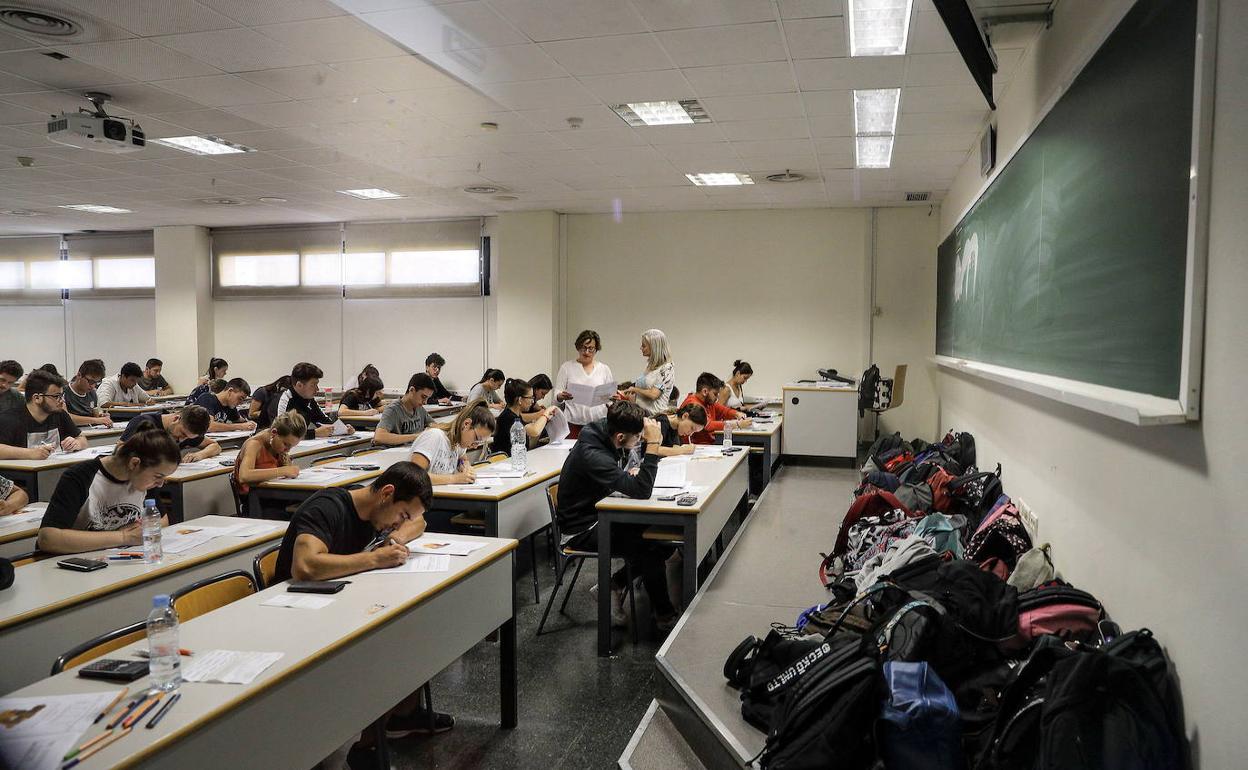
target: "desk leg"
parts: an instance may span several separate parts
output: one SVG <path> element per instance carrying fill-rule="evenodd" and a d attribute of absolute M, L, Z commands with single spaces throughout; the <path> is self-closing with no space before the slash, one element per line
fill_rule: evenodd
<path fill-rule="evenodd" d="M 611 618 L 611 536 L 612 522 L 610 517 L 599 513 L 598 551 L 598 614 L 597 629 L 599 657 L 606 657 L 610 655 L 612 629 Z"/>
<path fill-rule="evenodd" d="M 684 553 L 682 564 L 683 575 L 682 580 L 682 609 L 689 607 L 698 589 L 698 579 L 699 565 L 696 516 L 684 516 L 685 522 L 683 528 Z"/>
<path fill-rule="evenodd" d="M 169 484 L 171 500 L 170 524 L 181 524 L 184 520 L 184 504 L 183 483 Z"/>
<path fill-rule="evenodd" d="M 515 576 L 515 555 L 513 550 L 511 557 L 513 567 L 512 594 L 512 617 L 500 627 L 499 642 L 500 668 L 500 725 L 506 729 L 514 729 L 518 723 L 518 683 L 516 611 Z"/>

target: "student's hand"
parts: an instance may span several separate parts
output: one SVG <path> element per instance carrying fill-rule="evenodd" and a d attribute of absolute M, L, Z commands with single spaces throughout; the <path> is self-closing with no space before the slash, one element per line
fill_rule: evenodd
<path fill-rule="evenodd" d="M 407 520 L 392 532 L 393 539 L 399 542 L 408 543 L 424 534 L 426 527 L 426 522 L 423 515 Z"/>
<path fill-rule="evenodd" d="M 557 407 L 551 406 L 543 411 L 543 416 L 548 420 L 553 418 L 555 414 L 559 411 Z"/>
<path fill-rule="evenodd" d="M 556 400 L 561 402 L 573 399 L 573 395 L 569 392 L 565 390 L 560 392 L 556 396 Z"/>
<path fill-rule="evenodd" d="M 649 418 L 645 418 L 643 425 L 642 438 L 647 443 L 656 445 L 662 443 L 662 433 L 659 424 L 656 420 Z"/>
<path fill-rule="evenodd" d="M 182 460 L 183 463 L 193 463 L 207 458 L 203 452 L 193 452 L 195 453 L 190 453 L 184 456 Z"/>
<path fill-rule="evenodd" d="M 438 400 L 438 403 L 442 405 L 450 405 L 452 400 L 448 397 L 445 397 Z"/>
<path fill-rule="evenodd" d="M 52 453 L 52 447 L 46 444 L 31 448 L 26 450 L 26 459 L 42 460 L 47 458 Z"/>
<path fill-rule="evenodd" d="M 634 477 L 638 475 L 640 468 L 635 466 L 627 471 L 628 475 Z"/>
<path fill-rule="evenodd" d="M 476 481 L 476 471 L 470 466 L 465 466 L 452 476 L 452 483 L 459 484 L 470 484 Z"/>
<path fill-rule="evenodd" d="M 409 552 L 406 546 L 391 542 L 372 551 L 374 563 L 373 568 L 378 569 L 391 568 L 401 566 L 406 562 Z"/>
<path fill-rule="evenodd" d="M 279 478 L 297 478 L 301 470 L 295 465 L 292 464 L 279 468 Z"/>
<path fill-rule="evenodd" d="M 315 430 L 315 436 L 318 438 L 324 438 L 332 435 L 332 425 L 320 425 Z"/>
<path fill-rule="evenodd" d="M 350 425 L 346 425 L 347 431 L 347 435 L 351 435 L 355 433 L 356 432 L 356 428 L 354 426 Z"/>
<path fill-rule="evenodd" d="M 739 429 L 743 429 L 751 427 L 752 422 L 751 418 L 747 417 L 741 417 L 735 422 L 737 423 L 736 427 Z"/>
<path fill-rule="evenodd" d="M 93 424 L 102 425 L 109 428 L 113 428 L 113 422 L 109 416 L 105 415 L 105 416 L 93 419 Z"/>
<path fill-rule="evenodd" d="M 128 525 L 117 531 L 121 538 L 120 546 L 134 545 L 142 544 L 142 525 L 141 521 L 135 521 Z"/>
<path fill-rule="evenodd" d="M 685 444 L 676 448 L 675 454 L 682 455 L 690 455 L 695 453 L 695 446 L 692 444 Z"/>

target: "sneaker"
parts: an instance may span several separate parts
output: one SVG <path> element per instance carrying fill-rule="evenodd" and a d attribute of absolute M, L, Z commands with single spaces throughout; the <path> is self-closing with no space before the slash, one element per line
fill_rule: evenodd
<path fill-rule="evenodd" d="M 375 746 L 364 747 L 357 743 L 349 749 L 346 759 L 346 767 L 350 770 L 376 770 L 378 762 L 377 755 L 377 751 Z"/>
<path fill-rule="evenodd" d="M 611 619 L 612 627 L 620 628 L 627 627 L 629 617 L 624 606 L 624 589 L 612 589 L 611 601 Z M 597 584 L 594 584 L 589 590 L 595 604 L 597 603 L 599 591 Z"/>
<path fill-rule="evenodd" d="M 451 715 L 434 711 L 430 720 L 430 712 L 423 709 L 417 709 L 410 714 L 404 715 L 394 714 L 387 720 L 386 729 L 386 738 L 400 738 L 412 734 L 434 734 L 446 732 L 453 728 L 455 723 L 454 719 Z"/>

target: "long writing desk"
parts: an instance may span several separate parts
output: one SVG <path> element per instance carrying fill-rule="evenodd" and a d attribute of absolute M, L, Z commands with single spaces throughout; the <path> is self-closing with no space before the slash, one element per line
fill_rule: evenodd
<path fill-rule="evenodd" d="M 85 426 L 81 428 L 81 435 L 86 438 L 90 447 L 116 444 L 124 430 L 124 426 L 118 427 L 92 426 Z"/>
<path fill-rule="evenodd" d="M 115 422 L 124 422 L 141 415 L 151 413 L 160 413 L 177 409 L 179 405 L 171 402 L 161 403 L 157 402 L 149 405 L 127 405 L 102 407 Z"/>
<path fill-rule="evenodd" d="M 11 558 L 18 554 L 29 552 L 35 550 L 35 541 L 43 514 L 46 509 L 46 502 L 35 502 L 27 505 L 18 513 L 0 518 L 0 556 Z"/>
<path fill-rule="evenodd" d="M 195 581 L 233 569 L 251 569 L 253 556 L 284 535 L 287 522 L 258 521 L 254 524 L 267 527 L 264 533 L 244 537 L 222 536 L 180 554 L 166 554 L 162 564 L 148 565 L 141 562 L 110 561 L 108 568 L 86 573 L 57 568 L 55 556 L 17 568 L 13 587 L 0 593 L 0 666 L 0 693 L 29 684 L 45 676 L 56 656 L 77 644 L 118 627 L 143 619 L 150 612 L 152 595 L 170 592 Z M 226 526 L 239 523 L 237 518 L 211 516 L 196 520 L 196 526 Z M 106 558 L 105 550 L 80 555 L 89 558 Z"/>
<path fill-rule="evenodd" d="M 777 415 L 761 418 L 762 422 L 754 421 L 750 428 L 734 430 L 733 441 L 735 445 L 761 448 L 762 452 L 750 457 L 750 491 L 757 496 L 768 484 L 781 459 L 783 417 Z M 716 438 L 722 438 L 722 431 L 715 432 Z"/>
<path fill-rule="evenodd" d="M 27 459 L 14 459 L 0 460 L 0 474 L 22 486 L 32 501 L 48 501 L 57 483 L 65 469 L 103 453 L 109 454 L 105 447 L 89 447 L 74 453 L 58 453 L 41 460 Z"/>
<path fill-rule="evenodd" d="M 196 651 L 223 649 L 281 652 L 283 656 L 248 685 L 182 683 L 180 701 L 155 728 L 138 730 L 101 750 L 91 766 L 194 769 L 312 767 L 495 630 L 499 631 L 501 726 L 515 728 L 518 714 L 515 609 L 513 582 L 515 541 L 474 538 L 488 544 L 467 557 L 451 557 L 450 572 L 350 576 L 347 588 L 333 596 L 331 605 L 318 610 L 265 607 L 261 602 L 285 591 L 284 583 L 234 602 L 180 625 L 180 644 Z M 10 696 L 23 697 L 117 691 L 118 685 L 78 679 L 71 670 L 27 686 Z M 109 654 L 121 658 L 146 644 L 142 642 Z M 87 735 L 102 732 L 98 724 Z"/>
<path fill-rule="evenodd" d="M 682 602 L 687 607 L 698 589 L 698 566 L 711 549 L 729 520 L 748 504 L 748 465 L 745 452 L 738 452 L 729 457 L 687 457 L 665 458 L 660 463 L 687 462 L 686 478 L 689 485 L 701 488 L 693 506 L 679 506 L 675 502 L 659 501 L 658 497 L 671 491 L 657 488 L 649 499 L 607 497 L 598 503 L 598 549 L 600 554 L 611 554 L 612 527 L 617 524 L 659 526 L 678 529 L 684 544 Z M 598 606 L 598 655 L 610 655 L 611 640 L 610 591 L 600 590 Z M 598 586 L 610 586 L 611 558 L 598 558 Z"/>

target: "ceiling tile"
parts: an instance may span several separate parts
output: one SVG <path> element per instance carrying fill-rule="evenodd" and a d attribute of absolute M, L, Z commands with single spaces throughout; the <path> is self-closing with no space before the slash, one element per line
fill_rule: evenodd
<path fill-rule="evenodd" d="M 226 72 L 243 72 L 308 65 L 314 63 L 310 57 L 291 50 L 249 29 L 224 30 L 155 37 L 150 40 L 185 54 Z"/>
<path fill-rule="evenodd" d="M 197 0 L 201 4 L 207 6 L 245 25 L 258 25 L 345 15 L 347 13 L 329 0 L 280 0 L 280 2 L 256 2 L 256 0 Z"/>
<path fill-rule="evenodd" d="M 703 97 L 797 91 L 797 85 L 788 61 L 766 63 L 685 68 L 682 72 L 699 97 Z"/>
<path fill-rule="evenodd" d="M 788 139 L 784 140 L 767 140 L 737 141 L 733 142 L 734 148 L 742 158 L 769 156 L 786 156 L 806 159 L 810 161 L 814 161 L 814 150 L 810 140 L 802 139 Z"/>
<path fill-rule="evenodd" d="M 725 141 L 724 130 L 720 124 L 711 123 L 705 124 L 652 126 L 634 129 L 653 146 L 658 147 L 667 144 L 681 144 L 715 142 Z"/>
<path fill-rule="evenodd" d="M 741 158 L 731 143 L 724 141 L 716 142 L 681 144 L 669 144 L 656 147 L 657 151 L 679 168 L 682 164 L 694 163 L 703 164 L 712 162 L 725 163 L 739 163 Z"/>
<path fill-rule="evenodd" d="M 404 104 L 419 114 L 437 117 L 451 115 L 473 114 L 504 110 L 503 106 L 493 99 L 465 86 L 457 86 L 452 88 L 397 92 L 392 95 L 400 98 Z"/>
<path fill-rule="evenodd" d="M 554 131 L 572 130 L 567 121 L 569 117 L 579 117 L 582 122 L 577 131 L 591 131 L 597 129 L 615 129 L 625 125 L 616 113 L 604 106 L 598 105 L 585 105 L 574 108 L 555 108 L 527 111 L 516 113 L 539 130 Z"/>
<path fill-rule="evenodd" d="M 445 74 L 430 64 L 414 56 L 406 54 L 400 57 L 393 57 L 363 61 L 335 63 L 332 70 L 360 83 L 364 83 L 382 92 L 411 90 L 426 88 L 443 88 L 459 85 L 458 81 Z"/>
<path fill-rule="evenodd" d="M 844 16 L 844 0 L 779 0 L 780 16 L 785 19 L 797 19 L 830 16 Z"/>
<path fill-rule="evenodd" d="M 645 143 L 644 138 L 636 131 L 627 127 L 601 129 L 582 129 L 556 132 L 557 136 L 570 147 L 578 149 L 594 149 L 608 147 L 620 147 L 631 146 Z"/>
<path fill-rule="evenodd" d="M 321 116 L 319 110 L 304 102 L 287 101 L 270 103 L 232 106 L 223 109 L 233 114 L 255 123 L 276 128 L 291 128 L 317 124 Z"/>
<path fill-rule="evenodd" d="M 901 100 L 901 109 L 913 112 L 936 112 L 971 111 L 980 108 L 987 110 L 988 106 L 982 94 L 975 85 L 954 85 L 952 86 L 939 86 L 907 87 L 903 89 Z"/>
<path fill-rule="evenodd" d="M 10 34 L 6 32 L 0 32 L 0 51 L 9 51 L 38 48 L 43 47 L 39 43 L 22 38 L 14 34 Z"/>
<path fill-rule="evenodd" d="M 641 71 L 670 69 L 673 65 L 652 33 L 642 33 L 550 42 L 542 45 L 543 49 L 570 74 L 576 77 Z"/>
<path fill-rule="evenodd" d="M 805 118 L 784 118 L 784 119 L 750 120 L 721 123 L 721 127 L 727 139 L 735 141 L 758 140 L 796 139 L 808 138 L 810 134 L 809 126 Z"/>
<path fill-rule="evenodd" d="M 987 122 L 988 113 L 986 109 L 966 111 L 955 111 L 935 113 L 909 112 L 904 105 L 898 119 L 897 134 L 978 133 L 982 131 Z"/>
<path fill-rule="evenodd" d="M 804 91 L 896 87 L 901 85 L 904 74 L 905 57 L 900 56 L 870 57 L 801 60 L 794 63 L 800 88 Z"/>
<path fill-rule="evenodd" d="M 303 148 L 315 146 L 315 144 L 288 132 L 279 130 L 266 129 L 261 131 L 239 132 L 233 132 L 221 135 L 223 138 L 240 143 L 258 150 L 267 151 L 272 151 Z M 256 153 L 251 155 L 267 156 L 267 153 Z M 234 158 L 241 158 L 245 156 L 234 156 Z"/>
<path fill-rule="evenodd" d="M 572 78 L 553 79 L 512 83 L 493 84 L 482 88 L 486 93 L 508 108 L 516 110 L 522 110 L 598 104 L 599 100 Z"/>
<path fill-rule="evenodd" d="M 498 112 L 472 113 L 440 117 L 439 121 L 460 136 L 481 136 L 487 138 L 492 134 L 533 133 L 545 130 L 519 113 L 511 111 L 498 111 Z M 482 122 L 494 122 L 499 127 L 491 133 L 481 127 Z"/>
<path fill-rule="evenodd" d="M 532 41 L 481 0 L 469 0 L 452 4 L 415 7 L 405 7 L 361 14 L 360 18 L 410 51 L 436 61 L 443 52 L 457 48 L 470 49 L 522 44 Z"/>
<path fill-rule="evenodd" d="M 974 81 L 960 54 L 954 53 L 939 53 L 935 54 L 918 54 L 907 56 L 906 61 L 904 84 L 908 86 L 930 86 L 953 85 L 976 87 Z"/>
<path fill-rule="evenodd" d="M 73 0 L 75 8 L 141 36 L 148 36 L 221 29 L 239 26 L 237 22 L 204 6 L 193 0 Z"/>
<path fill-rule="evenodd" d="M 679 67 L 694 67 L 776 61 L 786 60 L 783 44 L 776 22 L 660 32 L 656 36 Z"/>
<path fill-rule="evenodd" d="M 146 80 L 154 73 L 171 78 L 218 74 L 215 68 L 193 58 L 168 49 L 146 39 L 133 39 L 80 45 L 57 46 L 58 50 L 79 61 L 137 80 Z"/>
<path fill-rule="evenodd" d="M 17 76 L 4 73 L 0 73 L 0 95 L 5 94 L 14 94 L 41 91 L 47 88 L 38 82 Z"/>
<path fill-rule="evenodd" d="M 848 55 L 848 41 L 842 17 L 828 17 L 784 22 L 784 30 L 788 43 L 790 56 L 795 59 L 841 57 Z"/>
<path fill-rule="evenodd" d="M 32 50 L 0 53 L 0 71 L 26 78 L 53 88 L 64 89 L 82 89 L 127 81 L 131 79 L 72 59 L 57 61 L 42 54 L 52 49 Z"/>
<path fill-rule="evenodd" d="M 635 33 L 648 31 L 646 24 L 634 9 L 631 3 L 618 0 L 489 0 L 491 7 L 511 21 L 519 30 L 536 42 L 592 37 L 602 35 Z"/>
<path fill-rule="evenodd" d="M 709 27 L 770 21 L 774 18 L 771 4 L 766 2 L 724 2 L 720 0 L 682 0 L 675 2 L 668 0 L 631 0 L 633 4 L 653 30 L 668 30 Z"/>
<path fill-rule="evenodd" d="M 936 134 L 901 135 L 896 138 L 894 151 L 903 157 L 913 153 L 934 152 L 969 152 L 977 143 L 979 137 L 977 133 L 944 133 Z"/>
<path fill-rule="evenodd" d="M 855 122 L 853 114 L 834 115 L 813 117 L 809 119 L 811 133 L 812 137 L 820 138 L 825 137 L 846 137 L 855 135 Z"/>
<path fill-rule="evenodd" d="M 0 103 L 0 125 L 7 125 L 24 124 L 46 120 L 47 114 L 6 101 Z M 8 97 L 12 99 L 21 97 Z"/>
<path fill-rule="evenodd" d="M 794 93 L 778 93 L 744 96 L 710 97 L 700 101 L 715 122 L 747 120 L 805 117 L 803 104 L 799 94 Z"/>
<path fill-rule="evenodd" d="M 251 121 L 221 110 L 211 109 L 164 113 L 157 115 L 160 119 L 189 129 L 191 134 L 217 134 L 235 131 L 259 130 L 265 127 Z"/>
<path fill-rule="evenodd" d="M 609 105 L 634 102 L 690 99 L 695 97 L 694 89 L 679 69 L 667 69 L 644 72 L 613 74 L 578 78 L 581 84 Z"/>
<path fill-rule="evenodd" d="M 284 68 L 242 73 L 238 76 L 249 82 L 271 90 L 287 97 L 298 99 L 308 99 L 361 93 L 371 91 L 366 81 L 341 73 L 327 65 L 319 64 L 289 68 Z"/>
<path fill-rule="evenodd" d="M 197 102 L 147 84 L 134 83 L 109 86 L 106 91 L 113 97 L 107 106 L 110 110 L 115 107 L 118 111 L 142 114 L 192 109 L 202 106 Z"/>
<path fill-rule="evenodd" d="M 956 52 L 956 48 L 945 26 L 938 13 L 934 12 L 919 12 L 914 15 L 911 25 L 907 47 L 907 54 Z"/>
<path fill-rule="evenodd" d="M 801 93 L 807 115 L 812 117 L 832 115 L 853 114 L 853 100 L 852 91 L 810 91 Z"/>
<path fill-rule="evenodd" d="M 235 75 L 220 74 L 207 76 L 168 80 L 154 81 L 152 84 L 167 91 L 189 98 L 205 106 L 218 107 L 278 101 L 282 99 L 284 95 L 255 84 Z"/>
<path fill-rule="evenodd" d="M 325 63 L 373 59 L 400 56 L 408 53 L 363 22 L 353 17 L 344 16 L 260 26 L 255 28 L 257 32 L 280 43 L 288 49 L 311 59 Z"/>
<path fill-rule="evenodd" d="M 471 79 L 471 84 L 478 85 L 490 83 L 534 80 L 567 76 L 567 72 L 537 44 L 524 44 L 480 49 L 475 49 L 472 53 L 476 56 L 480 68 Z"/>

